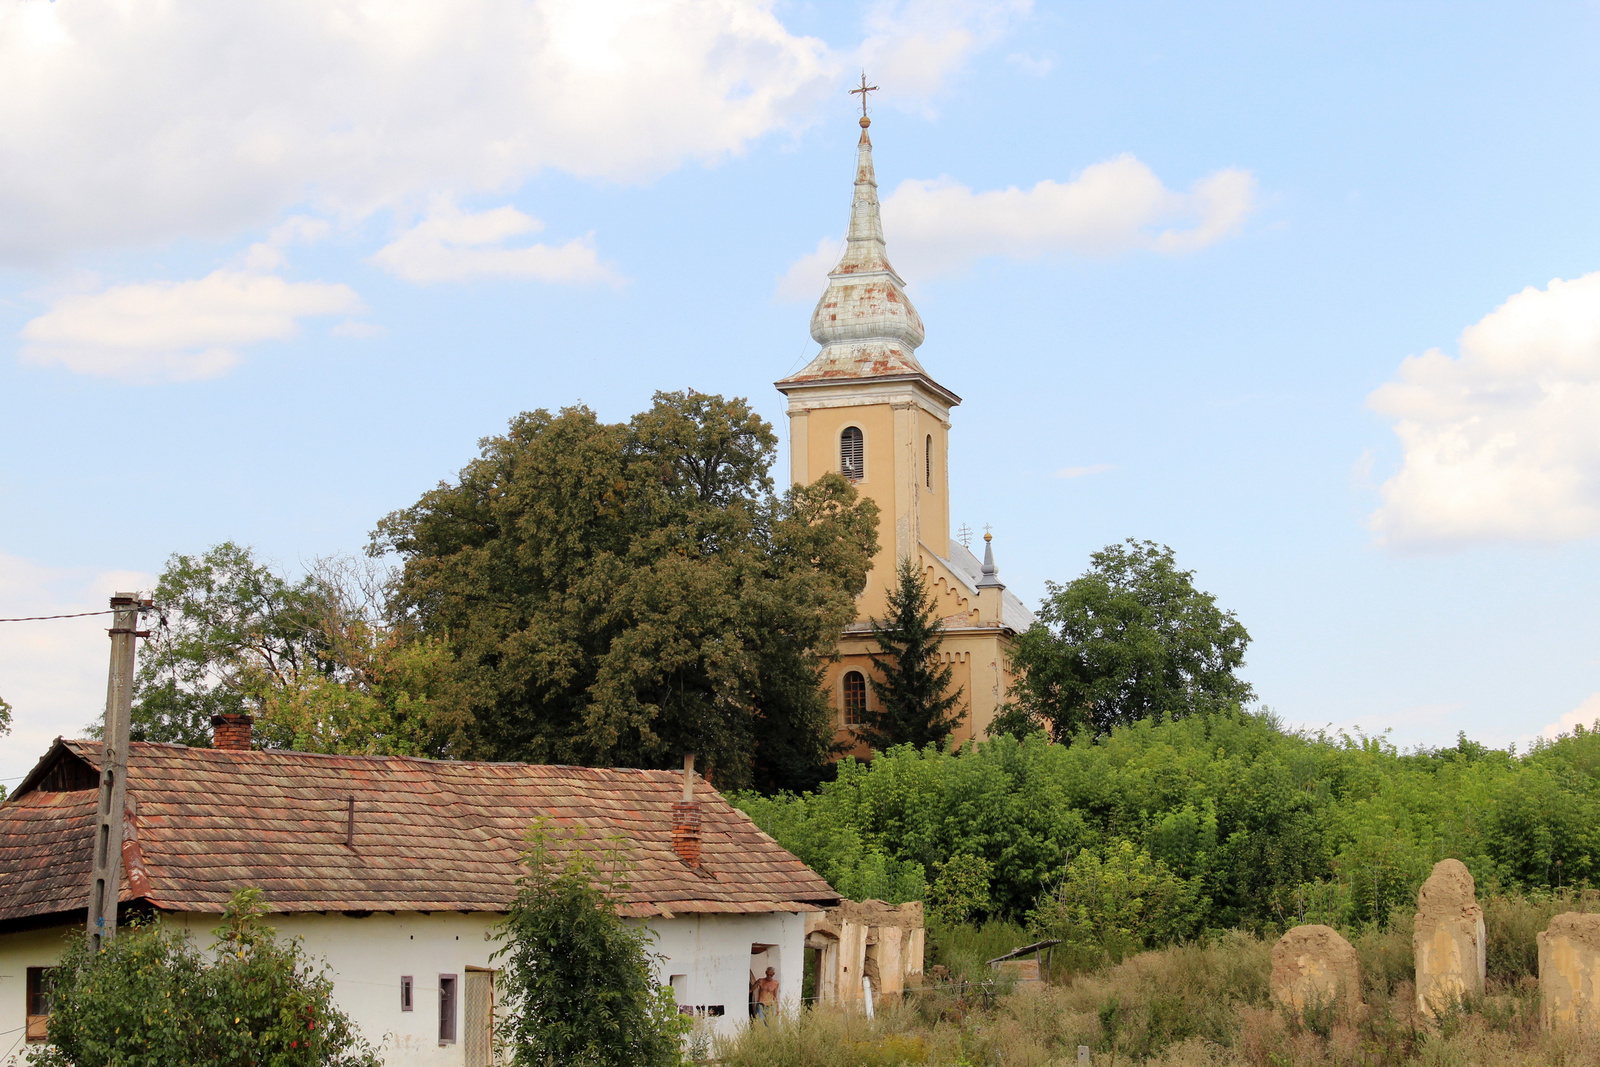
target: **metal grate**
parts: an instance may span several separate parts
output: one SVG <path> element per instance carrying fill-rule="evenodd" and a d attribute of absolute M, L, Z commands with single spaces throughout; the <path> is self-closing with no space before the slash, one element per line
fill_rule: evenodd
<path fill-rule="evenodd" d="M 862 432 L 858 427 L 847 427 L 841 434 L 840 443 L 840 468 L 845 477 L 855 480 L 864 478 L 864 440 Z"/>

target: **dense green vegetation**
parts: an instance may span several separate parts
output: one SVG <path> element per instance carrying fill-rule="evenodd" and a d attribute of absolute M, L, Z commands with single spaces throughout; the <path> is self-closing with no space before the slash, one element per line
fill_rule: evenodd
<path fill-rule="evenodd" d="M 1250 637 L 1235 615 L 1218 607 L 1213 596 L 1194 587 L 1192 571 L 1179 570 L 1171 547 L 1132 539 L 1093 552 L 1087 572 L 1065 584 L 1047 582 L 1047 593 L 1038 610 L 1039 623 L 1018 637 L 1011 664 L 1018 678 L 1010 707 L 992 731 L 1022 736 L 1041 727 L 1062 741 L 1086 729 L 1102 734 L 1117 725 L 1248 706 L 1255 694 L 1238 675 Z"/>
<path fill-rule="evenodd" d="M 988 863 L 987 905 L 972 916 L 1010 919 L 1119 952 L 1230 928 L 1269 931 L 1303 921 L 1347 926 L 1385 920 L 1394 906 L 1409 902 L 1436 860 L 1454 856 L 1466 862 L 1485 893 L 1590 884 L 1600 878 L 1600 734 L 1584 730 L 1518 755 L 1461 740 L 1452 748 L 1403 753 L 1379 739 L 1286 732 L 1268 713 L 1216 712 L 1169 722 L 1144 721 L 1058 744 L 1037 733 L 1021 741 L 1006 736 L 956 751 L 893 749 L 868 764 L 846 759 L 836 779 L 810 794 L 765 797 L 745 792 L 734 799 L 766 830 L 849 895 L 944 902 L 937 876 L 960 856 Z"/>
<path fill-rule="evenodd" d="M 658 986 L 653 976 L 650 931 L 619 918 L 613 899 L 623 889 L 618 856 L 590 847 L 579 831 L 564 836 L 541 824 L 531 832 L 518 894 L 498 934 L 501 946 L 494 956 L 501 966 L 498 1040 L 510 1051 L 513 1067 L 546 1067 L 552 1063 L 580 1067 L 680 1067 L 681 1040 L 688 1028 L 669 987 Z"/>
<path fill-rule="evenodd" d="M 830 655 L 863 587 L 876 540 L 877 508 L 836 473 L 776 494 L 770 474 L 778 439 L 745 401 L 691 392 L 657 393 L 653 406 L 626 423 L 604 424 L 587 408 L 529 412 L 514 419 L 507 434 L 484 440 L 481 456 L 448 483 L 381 521 L 374 547 L 402 558 L 395 603 L 423 634 L 446 641 L 453 655 L 449 676 L 433 700 L 460 724 L 452 754 L 505 760 L 655 767 L 675 766 L 685 751 L 697 752 L 722 784 L 768 788 L 819 781 L 832 743 L 831 710 L 819 685 L 820 658 Z"/>
<path fill-rule="evenodd" d="M 258 889 L 237 893 L 223 916 L 212 952 L 202 952 L 187 935 L 157 922 L 125 928 L 98 953 L 78 934 L 53 973 L 49 1043 L 31 1052 L 28 1062 L 36 1067 L 167 1067 L 178 1064 L 211 1067 L 377 1067 L 379 1061 L 332 999 L 332 978 L 314 968 L 295 941 L 279 942 L 261 920 L 264 910 Z"/>

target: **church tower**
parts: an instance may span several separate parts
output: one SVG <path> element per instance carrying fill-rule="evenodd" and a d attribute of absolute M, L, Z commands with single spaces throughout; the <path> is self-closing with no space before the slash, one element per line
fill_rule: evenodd
<path fill-rule="evenodd" d="M 962 399 L 931 376 L 914 355 L 925 336 L 924 327 L 886 253 L 867 117 L 862 115 L 847 245 L 813 314 L 810 334 L 822 348 L 806 367 L 774 384 L 788 399 L 792 481 L 806 485 L 831 470 L 843 473 L 880 508 L 879 548 L 859 602 L 857 621 L 841 636 L 841 663 L 829 665 L 826 682 L 834 692 L 842 740 L 871 704 L 868 619 L 885 615 L 898 560 L 909 557 L 920 564 L 944 616 L 943 656 L 952 663 L 969 713 L 956 738 L 982 736 L 1009 687 L 1005 651 L 1017 631 L 1033 623 L 1032 616 L 998 579 L 988 544 L 983 565 L 951 534 L 947 456 L 951 411 Z"/>

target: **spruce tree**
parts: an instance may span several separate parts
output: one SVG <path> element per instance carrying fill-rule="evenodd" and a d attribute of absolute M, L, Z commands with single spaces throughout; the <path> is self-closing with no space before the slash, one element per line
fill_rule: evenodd
<path fill-rule="evenodd" d="M 877 698 L 877 710 L 869 712 L 860 733 L 870 746 L 881 751 L 898 744 L 910 744 L 920 748 L 929 744 L 941 745 L 966 715 L 960 688 L 951 691 L 954 669 L 938 659 L 943 629 L 935 601 L 919 566 L 909 557 L 899 560 L 895 585 L 889 592 L 887 618 L 869 621 L 880 652 L 870 654 L 877 676 L 869 682 Z"/>

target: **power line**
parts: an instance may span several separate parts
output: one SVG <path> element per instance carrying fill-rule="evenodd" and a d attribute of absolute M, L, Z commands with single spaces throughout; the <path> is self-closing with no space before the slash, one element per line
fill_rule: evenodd
<path fill-rule="evenodd" d="M 111 614 L 111 609 L 79 613 L 32 617 L 0 618 L 0 623 L 8 623 L 28 621 L 39 621 L 94 616 L 98 615 Z"/>

